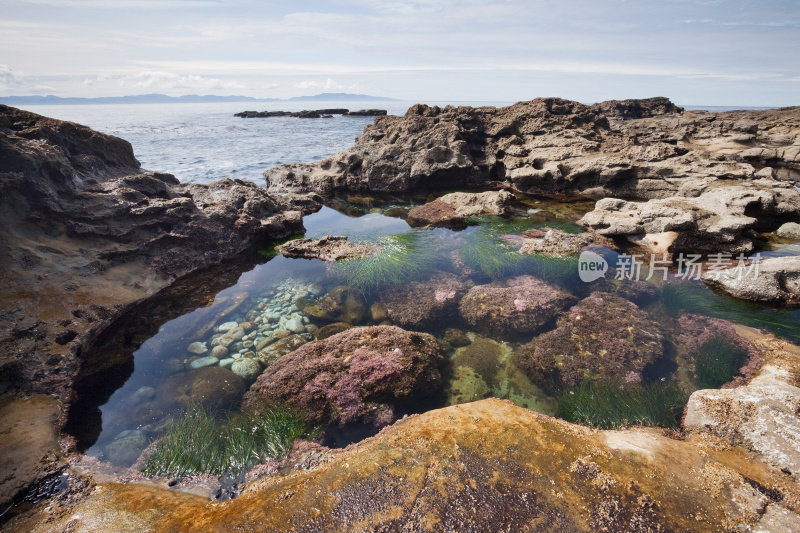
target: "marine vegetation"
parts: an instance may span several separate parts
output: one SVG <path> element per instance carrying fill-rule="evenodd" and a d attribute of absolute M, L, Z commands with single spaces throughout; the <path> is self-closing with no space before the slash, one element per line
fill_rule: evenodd
<path fill-rule="evenodd" d="M 748 353 L 722 336 L 715 336 L 703 344 L 694 356 L 696 385 L 701 389 L 718 388 L 728 382 L 739 373 L 739 369 L 747 358 Z"/>
<path fill-rule="evenodd" d="M 567 421 L 604 429 L 613 429 L 632 425 L 655 426 L 677 429 L 689 394 L 674 382 L 656 382 L 645 384 L 630 383 L 620 384 L 611 381 L 595 382 L 584 381 L 579 387 L 563 391 L 558 397 L 557 416 Z"/>
<path fill-rule="evenodd" d="M 141 469 L 144 474 L 152 476 L 182 476 L 206 473 L 220 476 L 226 474 L 237 476 L 256 464 L 287 456 L 293 441 L 298 438 L 313 438 L 318 430 L 309 426 L 304 416 L 295 410 L 284 406 L 266 404 L 257 409 L 238 414 L 219 422 L 212 413 L 197 405 L 189 408 L 184 418 L 177 421 L 155 445 Z"/>

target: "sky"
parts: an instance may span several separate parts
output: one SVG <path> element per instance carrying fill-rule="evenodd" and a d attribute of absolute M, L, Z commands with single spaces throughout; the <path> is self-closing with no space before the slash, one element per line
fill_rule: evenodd
<path fill-rule="evenodd" d="M 40 94 L 91 97 L 154 93 L 239 95 L 282 98 L 326 92 L 346 92 L 385 96 L 414 101 L 518 101 L 543 96 L 559 96 L 589 103 L 609 99 L 665 96 L 682 105 L 800 106 L 800 0 L 407 0 L 335 0 L 326 2 L 227 0 L 0 0 L 0 96 Z"/>

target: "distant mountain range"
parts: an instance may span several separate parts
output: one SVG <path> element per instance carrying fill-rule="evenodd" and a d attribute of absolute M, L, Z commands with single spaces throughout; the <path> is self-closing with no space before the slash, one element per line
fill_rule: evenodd
<path fill-rule="evenodd" d="M 0 96 L 0 103 L 8 105 L 66 105 L 89 104 L 133 104 L 172 103 L 202 103 L 225 102 L 268 102 L 291 101 L 394 101 L 398 99 L 359 94 L 343 93 L 321 93 L 316 95 L 295 97 L 286 99 L 274 98 L 258 98 L 242 96 L 194 95 L 187 95 L 176 97 L 160 94 L 149 94 L 114 97 L 97 97 L 91 98 L 69 97 L 60 97 L 52 95 L 6 96 Z"/>

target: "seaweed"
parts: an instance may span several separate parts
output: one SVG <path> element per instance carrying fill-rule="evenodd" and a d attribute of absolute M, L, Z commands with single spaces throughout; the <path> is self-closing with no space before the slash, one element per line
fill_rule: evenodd
<path fill-rule="evenodd" d="M 503 241 L 490 228 L 480 227 L 470 231 L 468 235 L 468 244 L 459 248 L 458 253 L 462 260 L 467 266 L 484 274 L 494 279 L 525 273 L 530 270 L 533 263 L 529 256 L 519 254 Z"/>
<path fill-rule="evenodd" d="M 582 227 L 571 222 L 552 220 L 544 221 L 527 218 L 509 218 L 498 216 L 487 215 L 485 216 L 474 216 L 466 219 L 467 224 L 472 225 L 478 225 L 496 235 L 509 234 L 519 234 L 530 229 L 545 228 L 543 227 L 558 229 L 567 233 L 579 234 L 585 231 Z"/>
<path fill-rule="evenodd" d="M 366 258 L 355 258 L 337 262 L 334 267 L 337 272 L 344 277 L 347 285 L 357 288 L 367 295 L 379 287 L 407 282 L 418 278 L 436 264 L 437 254 L 434 247 L 429 246 L 424 242 L 423 232 L 414 231 L 406 233 L 382 237 L 374 241 L 381 249 L 380 253 Z"/>
<path fill-rule="evenodd" d="M 312 438 L 318 431 L 309 426 L 303 414 L 288 407 L 272 404 L 228 418 L 220 423 L 213 414 L 199 406 L 190 406 L 185 417 L 174 423 L 149 454 L 141 470 L 144 474 L 152 476 L 182 476 L 206 473 L 220 476 L 227 474 L 236 476 L 257 464 L 288 455 L 293 441 L 298 438 Z"/>
<path fill-rule="evenodd" d="M 695 380 L 698 387 L 702 389 L 717 388 L 730 381 L 737 375 L 748 354 L 742 349 L 721 336 L 715 336 L 702 345 L 694 356 L 695 370 Z"/>
<path fill-rule="evenodd" d="M 567 421 L 605 429 L 613 429 L 633 425 L 656 426 L 675 429 L 679 427 L 682 414 L 689 395 L 676 383 L 659 381 L 647 384 L 618 384 L 610 381 L 596 382 L 584 381 L 579 387 L 563 391 L 557 398 L 558 402 L 557 416 Z"/>

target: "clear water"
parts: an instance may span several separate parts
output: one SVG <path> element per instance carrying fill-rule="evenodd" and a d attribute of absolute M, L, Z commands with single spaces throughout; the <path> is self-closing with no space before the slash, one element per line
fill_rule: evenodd
<path fill-rule="evenodd" d="M 244 338 L 256 344 L 291 318 L 299 319 L 302 326 L 313 324 L 292 304 L 297 297 L 316 298 L 335 286 L 352 282 L 339 267 L 318 260 L 292 259 L 277 256 L 240 275 L 237 283 L 219 292 L 211 304 L 164 323 L 156 334 L 137 347 L 123 345 L 123 349 L 134 350 L 135 370 L 102 407 L 102 429 L 87 453 L 126 466 L 181 413 L 187 404 L 175 400 L 174 390 L 206 370 L 193 369 L 190 364 L 201 357 L 186 350 L 193 342 L 205 342 L 209 349 L 220 326 L 226 322 L 260 321 L 259 316 L 271 316 Z M 304 219 L 309 238 L 332 233 L 347 235 L 354 241 L 369 241 L 400 234 L 412 237 L 416 247 L 409 261 L 423 263 L 427 268 L 398 283 L 413 279 L 426 280 L 438 272 L 459 272 L 452 258 L 472 246 L 492 243 L 492 254 L 503 255 L 508 253 L 501 235 L 544 226 L 557 226 L 569 231 L 578 231 L 572 221 L 590 206 L 527 200 L 537 207 L 530 216 L 523 207 L 514 222 L 488 218 L 484 224 L 457 231 L 447 229 L 413 230 L 401 219 L 382 214 L 397 203 L 386 204 L 387 200 L 353 196 L 339 200 L 340 207 L 346 207 L 347 214 L 327 207 Z M 643 307 L 651 318 L 662 324 L 671 350 L 647 370 L 647 381 L 674 381 L 689 389 L 695 387 L 676 339 L 677 333 L 672 319 L 685 312 L 716 316 L 770 330 L 800 342 L 800 310 L 774 309 L 739 301 L 713 291 L 698 282 L 676 284 L 677 290 L 667 290 L 654 277 L 663 297 Z M 533 337 L 515 340 L 493 339 L 471 329 L 457 318 L 441 323 L 427 323 L 418 328 L 441 337 L 446 327 L 460 328 L 473 344 L 451 350 L 448 355 L 456 361 L 468 347 L 487 346 L 496 351 L 496 369 L 491 376 L 450 368 L 439 406 L 492 396 L 507 398 L 524 407 L 550 414 L 556 413 L 559 401 L 541 384 L 532 382 L 511 357 L 515 349 Z M 533 258 L 497 270 L 475 271 L 468 276 L 474 284 L 482 284 L 522 274 L 532 274 L 582 299 L 597 286 L 579 281 L 576 262 Z M 381 299 L 381 286 L 362 286 L 367 306 Z M 230 353 L 237 351 L 251 358 L 255 350 L 234 343 L 230 347 Z M 237 397 L 231 401 L 222 390 L 226 408 L 235 409 Z M 612 264 L 617 254 L 607 249 L 603 253 Z M 357 325 L 374 324 L 368 316 Z M 543 211 L 560 213 L 542 218 Z M 306 342 L 314 337 L 303 330 Z M 131 331 L 119 333 L 135 338 Z"/>

